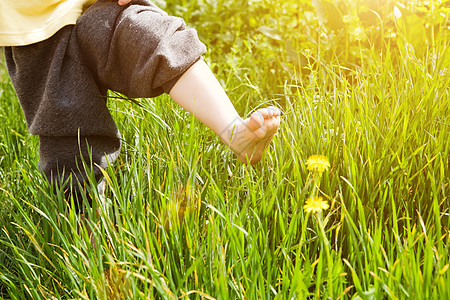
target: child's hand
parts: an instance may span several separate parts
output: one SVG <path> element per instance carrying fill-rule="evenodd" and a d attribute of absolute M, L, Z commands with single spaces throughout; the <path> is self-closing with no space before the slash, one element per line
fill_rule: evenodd
<path fill-rule="evenodd" d="M 118 0 L 118 4 L 122 6 L 127 4 L 131 2 L 131 0 Z"/>

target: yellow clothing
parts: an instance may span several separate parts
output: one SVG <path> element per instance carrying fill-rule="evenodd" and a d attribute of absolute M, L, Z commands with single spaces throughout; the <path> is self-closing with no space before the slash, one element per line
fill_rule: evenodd
<path fill-rule="evenodd" d="M 50 37 L 63 27 L 70 24 L 75 24 L 78 18 L 87 7 L 97 0 L 0 0 L 0 46 L 19 46 L 26 45 L 42 41 Z"/>

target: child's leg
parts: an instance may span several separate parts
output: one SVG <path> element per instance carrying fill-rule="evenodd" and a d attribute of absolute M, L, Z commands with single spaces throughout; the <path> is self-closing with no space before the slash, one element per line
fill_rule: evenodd
<path fill-rule="evenodd" d="M 171 89 L 170 94 L 174 101 L 193 114 L 203 123 L 219 135 L 223 142 L 231 148 L 242 162 L 252 164 L 258 162 L 261 158 L 263 152 L 267 147 L 278 128 L 280 123 L 280 111 L 274 107 L 265 108 L 253 113 L 251 117 L 245 120 L 240 117 L 220 84 L 204 61 L 200 60 L 188 69 Z"/>
<path fill-rule="evenodd" d="M 5 57 L 10 77 L 16 91 L 25 115 L 30 133 L 39 136 L 39 168 L 46 176 L 56 186 L 72 177 L 72 186 L 68 187 L 66 195 L 68 200 L 71 193 L 75 201 L 81 200 L 78 184 L 84 185 L 87 176 L 83 166 L 82 161 L 86 162 L 88 166 L 92 164 L 95 177 L 99 179 L 101 175 L 100 169 L 96 165 L 105 168 L 117 158 L 120 150 L 120 140 L 117 128 L 106 106 L 106 88 L 98 85 L 88 69 L 79 58 L 80 56 L 72 37 L 73 26 L 67 26 L 45 41 L 26 46 L 5 48 Z M 76 207 L 81 206 L 76 201 Z M 75 191 L 70 193 L 71 188 Z"/>
<path fill-rule="evenodd" d="M 139 98 L 156 96 L 164 92 L 169 93 L 175 101 L 198 118 L 220 136 L 225 143 L 234 151 L 243 162 L 255 163 L 260 160 L 262 154 L 279 126 L 279 110 L 273 107 L 259 110 L 247 120 L 242 120 L 213 74 L 201 58 L 206 48 L 199 40 L 195 30 L 187 28 L 182 19 L 168 15 L 147 0 L 134 0 L 128 6 L 122 7 L 110 1 L 98 1 L 82 15 L 77 24 L 76 35 L 83 56 L 101 84 L 131 97 Z"/>

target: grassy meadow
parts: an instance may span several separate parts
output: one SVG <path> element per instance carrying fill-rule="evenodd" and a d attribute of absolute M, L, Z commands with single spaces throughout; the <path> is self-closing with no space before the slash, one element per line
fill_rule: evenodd
<path fill-rule="evenodd" d="M 37 169 L 38 139 L 28 133 L 24 117 L 3 63 L 0 69 L 0 298 L 13 299 L 450 299 L 450 220 L 449 216 L 450 146 L 450 23 L 449 19 L 450 1 L 290 0 L 158 0 L 158 4 L 170 13 L 184 18 L 190 27 L 195 27 L 208 48 L 205 59 L 214 71 L 240 113 L 245 117 L 259 107 L 274 105 L 282 109 L 282 123 L 274 141 L 260 163 L 250 167 L 240 163 L 212 132 L 172 101 L 169 96 L 132 101 L 112 92 L 108 105 L 123 137 L 123 146 L 119 160 L 103 171 L 106 182 L 105 198 L 98 195 L 95 179 L 91 179 L 89 192 L 97 198 L 84 216 L 76 215 L 60 192 L 54 195 Z M 331 165 L 322 173 L 312 170 L 307 161 L 311 155 L 324 155 Z M 304 207 L 311 199 L 320 196 L 330 207 L 311 212 Z"/>

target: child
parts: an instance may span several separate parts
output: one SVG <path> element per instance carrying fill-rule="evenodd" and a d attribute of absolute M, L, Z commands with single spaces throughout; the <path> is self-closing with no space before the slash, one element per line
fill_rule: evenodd
<path fill-rule="evenodd" d="M 186 28 L 184 21 L 180 18 L 169 16 L 148 0 L 17 0 L 0 2 L 0 46 L 5 46 L 5 57 L 9 74 L 22 106 L 30 133 L 39 136 L 40 142 L 38 166 L 49 180 L 59 183 L 71 176 L 74 186 L 85 181 L 87 175 L 81 171 L 81 157 L 88 162 L 88 144 L 92 154 L 92 163 L 103 168 L 116 159 L 120 150 L 120 137 L 116 126 L 106 106 L 106 97 L 108 88 L 133 98 L 154 97 L 166 92 L 180 105 L 220 136 L 242 162 L 252 164 L 258 162 L 280 125 L 280 111 L 274 107 L 259 109 L 246 120 L 241 119 L 225 92 L 202 59 L 206 48 L 199 40 L 195 30 Z M 94 168 L 97 178 L 101 177 L 100 169 Z"/>

